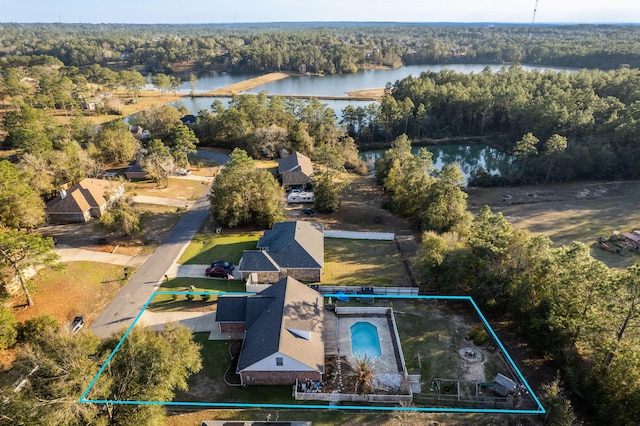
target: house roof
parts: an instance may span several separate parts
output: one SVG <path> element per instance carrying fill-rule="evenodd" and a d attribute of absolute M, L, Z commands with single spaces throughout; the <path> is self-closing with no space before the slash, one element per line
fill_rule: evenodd
<path fill-rule="evenodd" d="M 92 208 L 99 208 L 107 203 L 108 194 L 114 193 L 122 183 L 99 179 L 86 178 L 66 191 L 66 195 L 57 197 L 48 203 L 46 209 L 48 213 L 70 213 L 85 212 Z"/>
<path fill-rule="evenodd" d="M 319 371 L 323 371 L 324 359 L 323 321 L 324 312 L 322 295 L 291 277 L 286 277 L 254 296 L 247 296 L 246 312 L 247 316 L 247 326 L 244 340 L 238 362 L 237 370 L 242 371 L 265 358 L 278 352 Z"/>
<path fill-rule="evenodd" d="M 216 315 L 216 322 L 245 322 L 245 315 L 247 296 L 219 296 L 218 301 Z"/>
<path fill-rule="evenodd" d="M 241 269 L 244 272 L 275 272 L 280 269 L 278 265 L 266 251 L 258 250 L 247 250 L 243 253 Z"/>
<path fill-rule="evenodd" d="M 293 172 L 298 171 L 302 173 L 307 176 L 311 176 L 313 173 L 313 167 L 310 158 L 302 154 L 296 152 L 286 157 L 282 158 L 278 161 L 278 172 L 282 175 L 287 172 Z"/>
<path fill-rule="evenodd" d="M 187 123 L 191 124 L 195 123 L 197 118 L 195 115 L 191 114 L 188 114 L 179 119 L 183 124 L 187 124 Z"/>
<path fill-rule="evenodd" d="M 267 271 L 275 271 L 288 268 L 320 269 L 324 267 L 324 245 L 323 226 L 322 222 L 294 221 L 275 223 L 271 230 L 266 230 L 259 240 L 257 245 L 258 251 L 244 251 L 240 270 L 244 272 Z"/>

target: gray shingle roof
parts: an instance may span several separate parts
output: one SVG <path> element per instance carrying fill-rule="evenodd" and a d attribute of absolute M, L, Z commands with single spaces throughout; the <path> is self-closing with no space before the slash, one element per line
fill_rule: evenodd
<path fill-rule="evenodd" d="M 311 160 L 302 154 L 296 152 L 279 160 L 278 165 L 278 172 L 281 176 L 282 182 L 285 187 L 306 185 L 310 180 L 310 178 L 313 174 L 313 166 Z"/>
<path fill-rule="evenodd" d="M 241 322 L 245 321 L 246 314 L 245 316 L 247 297 L 245 296 L 220 296 L 217 303 L 216 320 L 218 322 Z"/>
<path fill-rule="evenodd" d="M 297 152 L 296 152 L 286 157 L 282 158 L 278 161 L 278 171 L 280 175 L 286 172 L 290 172 L 298 170 L 302 172 L 307 176 L 311 176 L 313 173 L 313 168 L 311 160 L 306 156 Z"/>
<path fill-rule="evenodd" d="M 324 267 L 324 247 L 323 224 L 319 222 L 296 221 L 294 222 L 281 222 L 274 224 L 273 229 L 265 231 L 263 235 L 258 242 L 257 247 L 262 250 L 244 252 L 240 270 L 244 272 L 267 271 L 272 271 L 285 268 L 293 268 L 320 269 Z"/>
<path fill-rule="evenodd" d="M 237 370 L 241 371 L 247 369 L 257 362 L 269 356 L 279 352 L 304 364 L 319 371 L 324 372 L 323 307 L 323 298 L 321 294 L 290 277 L 286 277 L 254 296 L 248 296 L 247 313 L 253 317 L 251 323 L 247 322 L 247 328 L 243 345 L 238 362 Z M 257 303 L 250 307 L 252 298 Z"/>
<path fill-rule="evenodd" d="M 241 271 L 246 272 L 257 272 L 261 271 L 270 272 L 274 272 L 280 270 L 277 264 L 265 251 L 259 250 L 245 250 L 242 259 Z"/>

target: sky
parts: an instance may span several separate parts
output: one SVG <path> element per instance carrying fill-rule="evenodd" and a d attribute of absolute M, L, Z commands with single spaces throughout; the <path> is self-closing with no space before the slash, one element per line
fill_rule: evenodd
<path fill-rule="evenodd" d="M 532 23 L 537 0 L 271 0 L 191 0 L 187 1 L 163 0 L 0 0 L 0 22 L 127 23 L 221 23 L 349 21 L 422 22 L 481 22 Z M 538 0 L 535 23 L 640 23 L 640 0 Z"/>

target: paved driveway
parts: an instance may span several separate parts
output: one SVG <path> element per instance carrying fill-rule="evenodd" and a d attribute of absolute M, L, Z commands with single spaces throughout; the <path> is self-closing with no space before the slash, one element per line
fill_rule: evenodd
<path fill-rule="evenodd" d="M 206 278 L 205 272 L 209 265 L 205 264 L 198 264 L 182 265 L 174 263 L 167 271 L 166 273 L 169 278 L 181 277 L 198 278 Z M 240 280 L 240 274 L 237 267 L 233 272 L 234 278 Z"/>

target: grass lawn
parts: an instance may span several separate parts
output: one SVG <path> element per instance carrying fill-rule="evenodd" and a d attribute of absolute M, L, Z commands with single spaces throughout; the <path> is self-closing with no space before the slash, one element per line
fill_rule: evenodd
<path fill-rule="evenodd" d="M 165 282 L 157 291 L 188 291 L 191 286 L 194 286 L 194 290 L 199 292 L 208 291 L 241 292 L 245 292 L 245 284 L 240 280 L 229 280 L 206 278 L 196 278 L 178 277 Z M 188 301 L 185 295 L 176 295 L 175 301 L 173 295 L 156 295 L 153 300 L 149 305 L 149 309 L 155 311 L 183 311 L 194 307 L 197 302 L 197 308 L 214 302 L 217 298 L 213 296 L 206 302 L 201 302 L 201 295 L 195 295 L 194 301 Z"/>
<path fill-rule="evenodd" d="M 464 361 L 459 357 L 458 352 L 462 348 L 474 345 L 472 341 L 467 340 L 471 326 L 481 322 L 470 304 L 462 302 L 419 300 L 394 300 L 390 302 L 393 306 L 406 364 L 410 374 L 422 374 L 423 390 L 434 377 L 454 379 L 464 379 L 468 371 Z M 498 371 L 505 372 L 498 357 L 487 356 L 486 360 L 483 364 L 485 377 L 480 379 L 492 380 Z M 467 377 L 467 379 L 478 380 L 478 378 Z"/>
<path fill-rule="evenodd" d="M 47 314 L 58 320 L 61 325 L 71 321 L 75 315 L 84 315 L 86 323 L 91 323 L 108 304 L 124 283 L 123 266 L 91 262 L 67 262 L 62 269 L 46 268 L 39 271 L 30 284 L 34 305 L 26 309 L 15 312 L 16 318 L 21 321 Z"/>
<path fill-rule="evenodd" d="M 321 409 L 312 410 L 304 409 L 280 409 L 276 410 L 258 409 L 230 410 L 226 409 L 213 409 L 209 410 L 199 410 L 191 413 L 168 416 L 165 422 L 165 426 L 200 426 L 203 420 L 217 420 L 221 421 L 228 420 L 230 425 L 234 422 L 251 421 L 264 421 L 270 415 L 272 421 L 310 421 L 315 426 L 328 426 L 349 424 L 354 425 L 381 425 L 381 419 L 393 419 L 398 424 L 394 414 L 380 413 L 365 413 L 343 410 Z"/>
<path fill-rule="evenodd" d="M 256 249 L 256 243 L 263 233 L 250 233 L 224 233 L 220 234 L 200 233 L 197 234 L 179 260 L 178 263 L 185 264 L 208 264 L 215 260 L 225 260 L 237 264 L 242 256 L 243 250 L 249 250 Z"/>
<path fill-rule="evenodd" d="M 151 196 L 183 200 L 195 200 L 204 194 L 207 188 L 207 182 L 174 178 L 170 178 L 168 187 L 158 187 L 156 183 L 149 180 L 134 181 L 126 183 L 126 191 L 130 194 Z"/>
<path fill-rule="evenodd" d="M 207 402 L 217 402 L 269 404 L 283 403 L 290 404 L 316 404 L 312 401 L 295 401 L 292 396 L 292 386 L 288 385 L 278 386 L 264 386 L 234 387 L 224 384 L 223 377 L 231 362 L 229 351 L 229 341 L 208 341 L 208 333 L 195 333 L 195 339 L 202 347 L 201 353 L 203 365 L 203 369 L 198 375 L 192 376 L 189 380 L 190 388 L 198 388 L 201 381 L 208 381 L 210 388 L 206 397 L 212 399 Z M 194 395 L 179 395 L 178 399 L 185 400 Z M 318 405 L 328 405 L 323 402 Z"/>
<path fill-rule="evenodd" d="M 271 171 L 273 173 L 277 173 L 278 163 L 276 160 L 254 160 L 254 161 L 256 168 L 267 170 Z"/>
<path fill-rule="evenodd" d="M 632 180 L 622 182 L 581 182 L 508 188 L 476 188 L 469 191 L 469 210 L 475 213 L 484 205 L 489 205 L 493 212 L 500 212 L 516 227 L 527 230 L 534 234 L 541 234 L 549 237 L 556 247 L 569 244 L 574 241 L 579 241 L 592 246 L 592 256 L 611 267 L 622 269 L 640 261 L 640 255 L 636 251 L 625 250 L 620 254 L 611 253 L 600 249 L 593 245 L 598 236 L 610 237 L 614 230 L 625 232 L 638 228 L 638 215 L 634 214 L 640 201 L 640 185 Z M 505 201 L 505 195 L 512 197 Z"/>
<path fill-rule="evenodd" d="M 329 285 L 366 286 L 405 286 L 410 285 L 406 276 L 402 259 L 394 241 L 353 240 L 349 239 L 325 238 L 325 265 L 323 283 Z"/>

